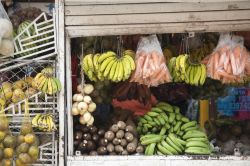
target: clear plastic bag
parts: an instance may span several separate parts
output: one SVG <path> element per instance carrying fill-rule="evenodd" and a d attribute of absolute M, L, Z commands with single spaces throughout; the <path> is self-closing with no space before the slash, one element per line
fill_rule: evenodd
<path fill-rule="evenodd" d="M 7 13 L 6 12 L 2 4 L 2 2 L 0 2 L 0 18 L 2 18 L 10 20 Z"/>
<path fill-rule="evenodd" d="M 18 165 L 29 165 L 36 162 L 39 156 L 39 150 L 38 145 L 39 147 L 39 141 L 36 135 L 34 134 L 32 126 L 31 121 L 29 114 L 28 99 L 26 99 L 25 104 L 25 114 L 21 127 L 20 134 L 19 134 L 17 139 L 16 156 L 15 164 Z M 23 150 L 25 146 L 26 151 L 23 151 Z"/>
<path fill-rule="evenodd" d="M 149 86 L 158 86 L 158 85 L 163 83 L 170 82 L 172 78 L 166 65 L 165 58 L 162 51 L 161 47 L 156 35 L 152 35 L 147 37 L 143 37 L 139 42 L 135 60 L 136 62 L 136 69 L 130 81 L 133 82 L 138 82 L 139 84 L 143 84 Z"/>
<path fill-rule="evenodd" d="M 246 75 L 245 71 L 248 66 L 248 61 L 250 57 L 249 53 L 245 47 L 244 46 L 244 41 L 242 37 L 237 36 L 226 33 L 227 34 L 221 34 L 220 37 L 218 44 L 213 53 L 204 59 L 203 62 L 207 67 L 207 75 L 212 78 L 218 80 L 222 81 L 224 83 L 241 83 L 245 80 L 243 79 Z"/>
<path fill-rule="evenodd" d="M 1 153 L 0 164 L 1 166 L 4 165 L 11 165 L 13 160 L 14 155 L 14 151 L 16 143 L 16 139 L 12 134 L 9 128 L 9 122 L 5 114 L 4 109 L 5 101 L 2 99 L 0 99 L 0 144 L 2 145 L 0 148 L 0 155 Z"/>
<path fill-rule="evenodd" d="M 2 3 L 0 3 L 0 59 L 4 56 L 8 57 L 12 55 L 13 55 L 14 51 L 14 44 L 12 40 L 13 34 L 13 28 L 12 23 L 11 23 L 9 18 L 2 5 Z"/>

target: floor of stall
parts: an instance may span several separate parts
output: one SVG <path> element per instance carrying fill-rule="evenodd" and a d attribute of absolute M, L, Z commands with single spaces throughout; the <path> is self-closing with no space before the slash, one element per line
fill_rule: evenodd
<path fill-rule="evenodd" d="M 136 166 L 182 166 L 186 165 L 191 166 L 227 166 L 228 163 L 231 166 L 249 166 L 250 164 L 250 156 L 238 156 L 240 157 L 234 156 L 167 156 L 169 157 L 161 156 L 69 156 L 67 161 L 67 165 L 70 166 L 80 166 L 84 165 L 91 166 L 129 166 L 127 165 Z"/>

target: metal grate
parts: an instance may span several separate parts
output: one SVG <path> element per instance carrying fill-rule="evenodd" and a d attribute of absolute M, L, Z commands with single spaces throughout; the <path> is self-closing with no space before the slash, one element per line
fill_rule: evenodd
<path fill-rule="evenodd" d="M 54 67 L 54 75 L 56 75 L 56 61 L 54 60 L 12 60 L 8 63 L 12 63 L 16 64 L 11 66 L 5 65 L 0 70 L 0 88 L 2 83 L 7 81 L 12 84 L 17 81 L 26 78 L 30 76 L 33 77 L 43 69 L 48 66 Z M 40 155 L 38 161 L 32 165 L 43 166 L 45 165 L 50 166 L 57 166 L 58 160 L 58 137 L 57 132 L 42 132 L 34 129 L 35 134 L 37 135 L 40 141 L 40 145 L 39 147 L 40 151 Z M 52 96 L 44 94 L 38 90 L 35 94 L 31 95 L 26 95 L 25 98 L 28 98 L 29 103 L 29 107 L 30 119 L 31 119 L 38 113 L 47 113 L 51 114 L 54 118 L 58 129 L 58 123 L 59 121 L 57 105 L 57 96 L 56 94 Z M 23 118 L 25 113 L 23 107 L 25 105 L 26 99 L 23 99 L 15 103 L 13 103 L 11 99 L 7 100 L 8 105 L 4 109 L 7 117 L 8 117 L 10 124 L 10 128 L 13 134 L 14 135 L 18 135 L 22 124 Z M 26 89 L 29 87 L 23 87 Z"/>
<path fill-rule="evenodd" d="M 18 59 L 16 60 L 25 59 L 44 59 L 53 56 L 57 54 L 56 43 L 57 39 L 56 41 L 57 36 L 56 31 L 55 11 L 54 10 L 52 17 L 48 16 L 45 12 L 42 13 L 20 33 L 15 37 L 13 42 L 14 42 L 15 51 L 13 56 L 11 57 L 16 59 Z M 9 66 L 12 65 L 9 61 L 6 61 L 2 63 L 1 62 L 0 67 L 1 67 L 8 64 Z M 4 56 L 0 59 L 12 58 L 7 56 Z"/>

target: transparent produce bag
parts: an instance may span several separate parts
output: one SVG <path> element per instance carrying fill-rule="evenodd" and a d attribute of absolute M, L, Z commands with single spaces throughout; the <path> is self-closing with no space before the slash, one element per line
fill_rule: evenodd
<path fill-rule="evenodd" d="M 13 28 L 12 23 L 11 23 L 9 18 L 2 5 L 2 3 L 0 3 L 0 59 L 4 57 L 8 57 L 13 55 L 14 51 L 14 44 L 12 39 L 13 35 Z"/>
<path fill-rule="evenodd" d="M 0 115 L 0 152 L 0 164 L 1 166 L 5 166 L 12 165 L 12 163 L 14 155 L 14 151 L 16 143 L 16 139 L 12 134 L 10 131 L 9 126 L 9 122 L 5 114 L 4 109 L 5 101 L 1 99 L 0 100 L 0 110 L 1 108 Z"/>
<path fill-rule="evenodd" d="M 243 83 L 245 80 L 249 75 L 248 71 L 249 69 L 249 61 L 250 55 L 248 51 L 244 46 L 244 41 L 242 37 L 237 36 L 226 33 L 227 34 L 221 34 L 217 46 L 211 55 L 207 56 L 202 62 L 207 66 L 207 76 L 216 80 L 219 80 L 226 84 Z"/>
<path fill-rule="evenodd" d="M 137 83 L 146 85 L 150 87 L 153 86 L 157 86 L 160 84 L 166 83 L 167 82 L 171 82 L 172 79 L 168 69 L 166 65 L 165 57 L 164 56 L 159 42 L 156 35 L 152 35 L 147 37 L 143 37 L 139 42 L 138 47 L 136 54 L 135 60 L 136 62 L 136 69 L 131 78 L 130 82 L 137 82 Z"/>
<path fill-rule="evenodd" d="M 28 101 L 26 98 L 25 105 L 25 114 L 21 127 L 20 133 L 17 138 L 16 156 L 15 165 L 25 165 L 23 166 L 29 165 L 36 162 L 39 156 L 39 150 L 38 145 L 39 147 L 39 141 L 36 135 L 34 134 L 32 126 L 30 117 L 29 114 Z"/>

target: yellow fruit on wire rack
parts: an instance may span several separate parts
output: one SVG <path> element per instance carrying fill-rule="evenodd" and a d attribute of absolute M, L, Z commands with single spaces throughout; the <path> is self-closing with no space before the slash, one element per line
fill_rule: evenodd
<path fill-rule="evenodd" d="M 206 66 L 203 64 L 194 64 L 189 61 L 189 56 L 186 54 L 182 54 L 184 55 L 180 55 L 177 57 L 172 57 L 169 62 L 168 65 L 168 67 L 173 78 L 174 82 L 184 82 L 188 84 L 197 86 L 199 85 L 203 85 L 206 79 L 207 72 L 206 70 Z"/>
<path fill-rule="evenodd" d="M 134 59 L 135 55 L 134 51 L 130 50 L 125 50 L 121 55 L 121 57 L 118 57 L 116 53 L 112 51 L 108 51 L 102 54 L 94 54 L 96 55 L 91 54 L 85 55 L 82 61 L 81 65 L 84 72 L 88 77 L 91 81 L 95 81 L 101 80 L 99 81 L 109 80 L 113 82 L 125 81 L 129 78 L 133 70 L 135 70 L 135 64 Z"/>
<path fill-rule="evenodd" d="M 61 90 L 61 84 L 58 78 L 54 77 L 54 69 L 51 67 L 46 67 L 48 68 L 44 68 L 41 72 L 36 75 L 31 84 L 33 88 L 36 88 L 46 94 L 52 95 L 55 94 Z"/>
<path fill-rule="evenodd" d="M 32 126 L 39 129 L 40 130 L 46 132 L 51 132 L 57 130 L 54 117 L 50 114 L 37 114 L 32 120 Z"/>

